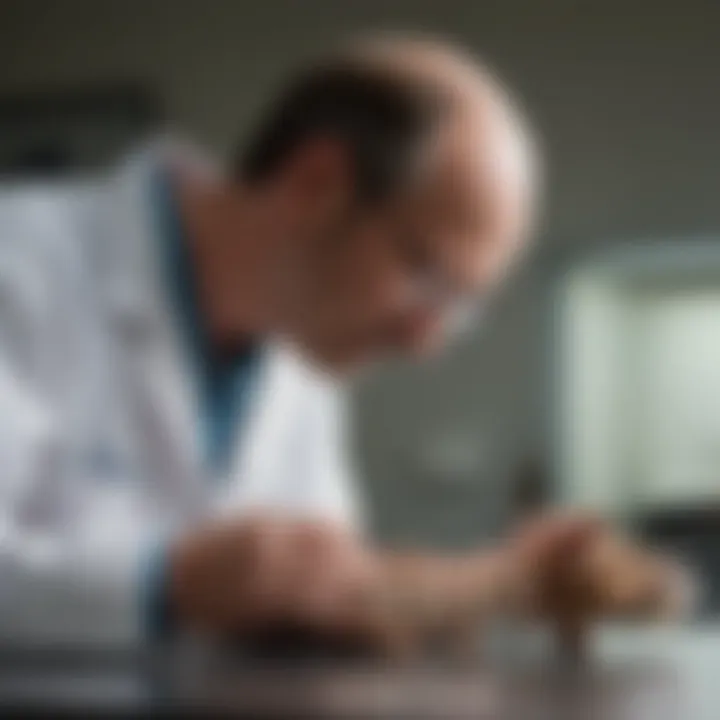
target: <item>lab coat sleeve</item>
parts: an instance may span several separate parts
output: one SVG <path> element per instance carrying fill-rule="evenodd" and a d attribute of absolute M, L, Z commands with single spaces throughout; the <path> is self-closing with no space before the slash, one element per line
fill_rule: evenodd
<path fill-rule="evenodd" d="M 145 522 L 123 485 L 99 487 L 92 477 L 82 477 L 68 427 L 72 425 L 56 392 L 74 379 L 65 373 L 73 364 L 61 362 L 62 349 L 49 345 L 49 327 L 59 322 L 56 313 L 65 311 L 61 297 L 53 295 L 53 287 L 31 253 L 34 246 L 22 238 L 9 239 L 0 233 L 0 642 L 25 643 L 131 643 L 140 638 L 142 620 L 138 585 L 149 545 L 154 541 L 151 525 Z M 45 371 L 57 358 L 56 375 L 50 383 Z"/>

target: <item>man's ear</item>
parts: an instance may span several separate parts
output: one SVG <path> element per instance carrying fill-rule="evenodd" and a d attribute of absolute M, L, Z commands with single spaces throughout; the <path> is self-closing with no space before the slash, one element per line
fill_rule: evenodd
<path fill-rule="evenodd" d="M 353 197 L 354 189 L 352 161 L 348 149 L 337 139 L 330 137 L 318 137 L 305 142 L 294 154 L 288 165 L 287 175 L 293 194 L 306 210 L 319 217 L 331 217 L 347 208 Z"/>

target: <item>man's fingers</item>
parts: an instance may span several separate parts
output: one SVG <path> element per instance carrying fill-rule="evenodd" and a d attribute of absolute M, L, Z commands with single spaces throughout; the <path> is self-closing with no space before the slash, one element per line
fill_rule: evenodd
<path fill-rule="evenodd" d="M 519 536 L 521 552 L 525 555 L 527 561 L 541 564 L 557 559 L 571 559 L 574 555 L 579 554 L 585 545 L 594 539 L 602 529 L 602 525 L 595 517 L 587 515 L 575 515 L 570 517 L 564 516 L 550 516 L 536 521 L 527 528 L 521 531 Z"/>

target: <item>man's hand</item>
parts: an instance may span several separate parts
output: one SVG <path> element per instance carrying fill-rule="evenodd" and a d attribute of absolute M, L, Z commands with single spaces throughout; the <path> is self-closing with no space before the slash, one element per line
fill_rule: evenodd
<path fill-rule="evenodd" d="M 530 523 L 512 537 L 506 548 L 506 560 L 509 570 L 507 591 L 509 604 L 528 614 L 549 617 L 561 615 L 581 615 L 594 618 L 627 616 L 645 619 L 681 614 L 690 608 L 690 579 L 678 564 L 627 538 L 600 521 L 587 516 L 549 516 Z"/>
<path fill-rule="evenodd" d="M 577 561 L 594 542 L 606 531 L 596 519 L 588 515 L 558 513 L 540 517 L 524 524 L 513 532 L 503 544 L 500 551 L 503 565 L 502 586 L 500 596 L 501 608 L 525 616 L 543 616 L 554 613 L 558 602 L 569 599 L 567 591 L 575 578 Z M 578 593 L 572 593 L 573 604 L 581 601 Z"/>
<path fill-rule="evenodd" d="M 539 618 L 554 626 L 560 643 L 566 651 L 576 655 L 582 652 L 586 634 L 592 624 L 605 619 L 631 618 L 641 620 L 678 617 L 691 609 L 694 591 L 690 576 L 679 564 L 633 542 L 601 523 L 588 517 L 557 517 L 541 518 L 522 529 L 507 546 L 506 561 L 509 570 L 507 586 L 507 606 L 522 616 Z"/>
<path fill-rule="evenodd" d="M 603 523 L 588 515 L 559 513 L 525 523 L 496 548 L 460 556 L 435 556 L 426 554 L 378 553 L 377 562 L 382 571 L 375 576 L 376 583 L 366 606 L 360 606 L 356 617 L 375 621 L 376 635 L 388 652 L 420 653 L 430 639 L 437 639 L 456 651 L 476 650 L 480 628 L 484 620 L 503 614 L 546 622 L 556 630 L 562 647 L 571 652 L 580 652 L 587 628 L 601 619 L 628 616 L 644 619 L 681 612 L 689 592 L 687 577 L 678 565 L 628 541 Z"/>
<path fill-rule="evenodd" d="M 180 622 L 187 626 L 215 633 L 231 634 L 261 628 L 275 623 L 294 622 L 308 626 L 329 625 L 366 579 L 370 567 L 360 546 L 354 538 L 331 526 L 317 522 L 254 518 L 218 522 L 199 529 L 176 544 L 170 558 L 170 600 Z"/>

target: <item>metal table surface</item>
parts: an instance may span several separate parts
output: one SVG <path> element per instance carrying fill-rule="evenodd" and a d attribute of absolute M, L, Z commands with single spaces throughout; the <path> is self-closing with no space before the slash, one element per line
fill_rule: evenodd
<path fill-rule="evenodd" d="M 583 668 L 563 669 L 543 653 L 528 652 L 459 665 L 426 664 L 401 667 L 353 662 L 293 662 L 257 663 L 218 653 L 117 652 L 37 649 L 0 650 L 0 717 L 13 711 L 24 716 L 65 717 L 115 714 L 125 716 L 184 716 L 208 713 L 242 717 L 484 718 L 502 720 L 720 720 L 720 630 L 710 625 L 689 629 L 644 631 L 627 629 L 602 631 L 595 640 L 591 662 Z"/>

